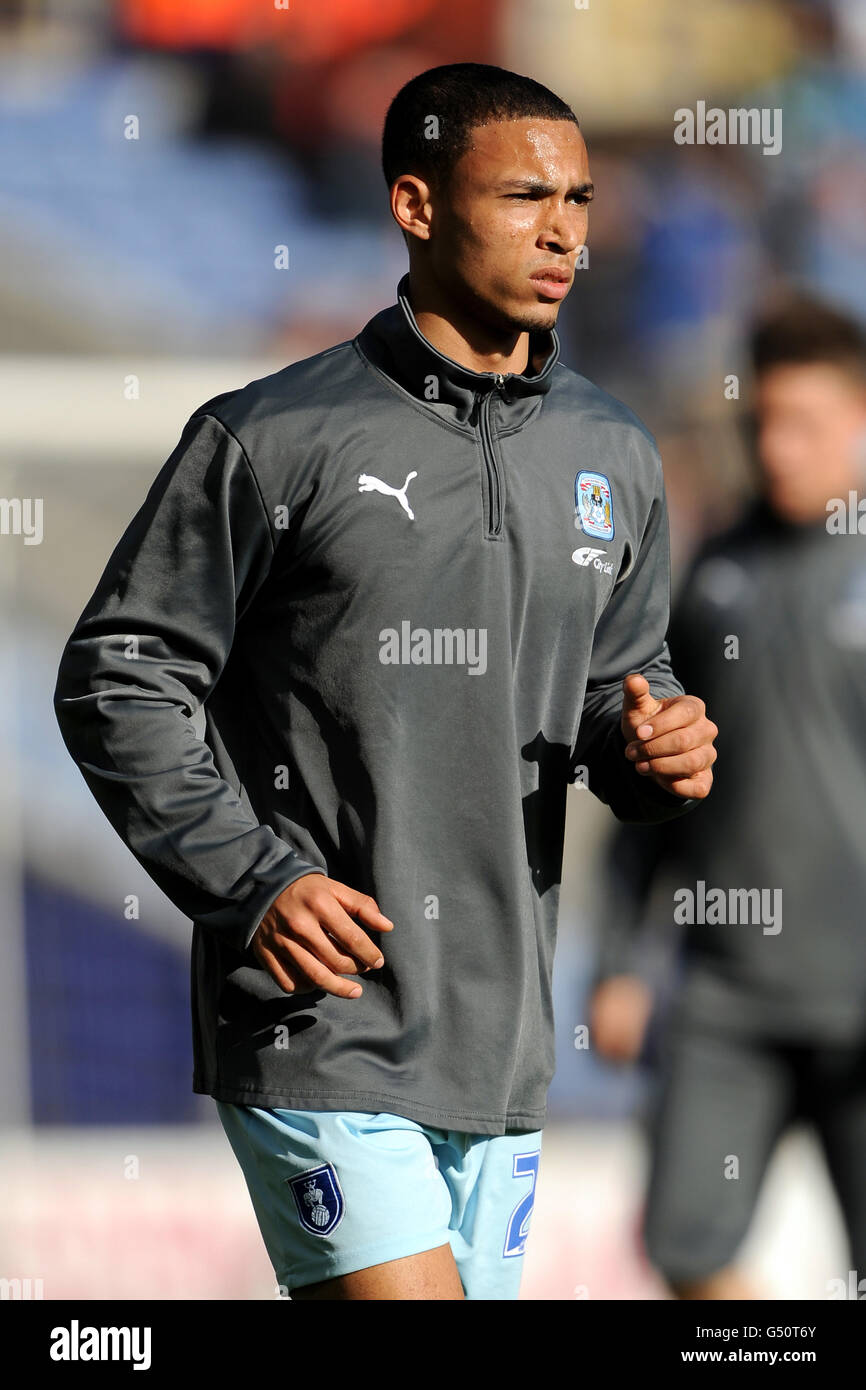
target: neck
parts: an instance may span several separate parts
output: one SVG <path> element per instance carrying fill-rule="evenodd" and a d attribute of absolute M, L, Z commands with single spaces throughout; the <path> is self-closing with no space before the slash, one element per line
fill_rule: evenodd
<path fill-rule="evenodd" d="M 414 269 L 410 269 L 408 296 L 419 330 L 440 353 L 469 370 L 481 373 L 522 374 L 529 365 L 529 331 L 498 331 L 480 321 L 465 309 L 444 297 L 439 286 L 432 286 L 427 278 Z"/>

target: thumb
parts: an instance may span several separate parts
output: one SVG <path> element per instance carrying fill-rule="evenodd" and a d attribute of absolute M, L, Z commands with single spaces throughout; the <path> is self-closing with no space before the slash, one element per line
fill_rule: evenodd
<path fill-rule="evenodd" d="M 642 723 L 660 710 L 663 706 L 651 693 L 649 683 L 645 677 L 639 673 L 631 673 L 623 680 L 623 726 L 627 723 L 630 732 L 636 730 Z"/>

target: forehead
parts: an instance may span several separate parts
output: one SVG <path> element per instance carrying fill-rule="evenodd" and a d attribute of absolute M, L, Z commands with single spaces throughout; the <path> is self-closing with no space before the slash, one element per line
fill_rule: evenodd
<path fill-rule="evenodd" d="M 472 128 L 470 145 L 455 166 L 455 173 L 484 177 L 485 181 L 493 181 L 510 176 L 532 173 L 557 182 L 564 179 L 588 180 L 588 155 L 583 137 L 577 125 L 569 120 L 551 120 L 537 117 L 493 122 Z"/>

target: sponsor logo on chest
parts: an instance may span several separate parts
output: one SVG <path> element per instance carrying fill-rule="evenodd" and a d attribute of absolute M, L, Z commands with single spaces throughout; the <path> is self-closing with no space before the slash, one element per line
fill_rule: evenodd
<path fill-rule="evenodd" d="M 608 553 L 604 550 L 588 546 L 582 546 L 575 550 L 571 557 L 573 562 L 579 566 L 584 567 L 591 566 L 599 572 L 609 575 L 613 573 L 613 561 L 606 561 L 603 557 Z"/>

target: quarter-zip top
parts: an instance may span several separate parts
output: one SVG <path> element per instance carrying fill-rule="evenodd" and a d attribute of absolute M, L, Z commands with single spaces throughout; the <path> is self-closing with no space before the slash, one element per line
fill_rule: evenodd
<path fill-rule="evenodd" d="M 382 1111 L 479 1135 L 540 1128 L 554 1064 L 552 985 L 567 787 L 576 777 L 625 820 L 662 820 L 688 809 L 627 762 L 620 727 L 623 675 L 642 670 L 658 697 L 680 693 L 665 642 L 669 587 L 667 520 L 661 464 L 652 437 L 630 410 L 560 363 L 556 332 L 530 334 L 528 369 L 507 375 L 472 373 L 438 352 L 417 329 L 403 280 L 395 303 L 374 316 L 354 339 L 207 401 L 194 411 L 108 561 L 62 653 L 54 697 L 59 729 L 88 787 L 139 863 L 192 924 L 193 1089 L 233 1103 L 303 1109 Z M 349 1001 L 315 990 L 286 995 L 261 965 L 251 944 L 262 917 L 286 886 L 313 872 L 371 894 L 396 928 L 379 940 L 386 964 L 361 976 L 363 995 Z"/>

